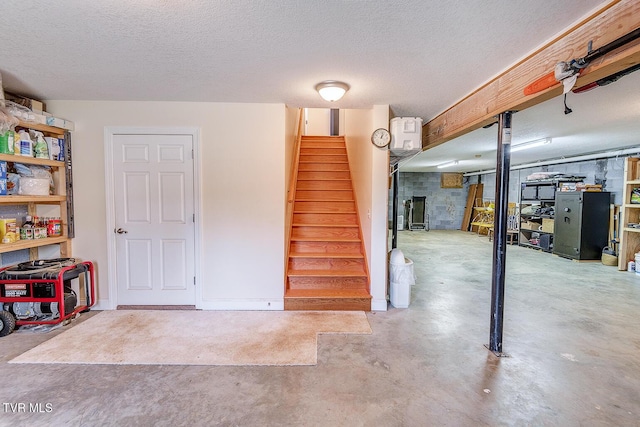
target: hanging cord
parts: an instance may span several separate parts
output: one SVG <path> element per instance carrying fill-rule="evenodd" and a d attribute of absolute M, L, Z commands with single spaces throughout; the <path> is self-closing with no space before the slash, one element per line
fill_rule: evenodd
<path fill-rule="evenodd" d="M 564 114 L 567 115 L 571 113 L 572 113 L 572 109 L 570 109 L 567 105 L 567 95 L 565 92 L 564 97 Z"/>

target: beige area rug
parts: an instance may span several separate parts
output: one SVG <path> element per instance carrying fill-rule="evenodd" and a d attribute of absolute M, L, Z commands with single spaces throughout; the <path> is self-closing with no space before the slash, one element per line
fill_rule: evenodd
<path fill-rule="evenodd" d="M 315 365 L 317 361 L 317 337 L 318 333 L 331 334 L 372 334 L 365 312 L 321 311 L 313 312 L 277 311 L 121 311 L 102 312 L 60 334 L 13 359 L 9 363 L 111 364 L 144 365 Z"/>

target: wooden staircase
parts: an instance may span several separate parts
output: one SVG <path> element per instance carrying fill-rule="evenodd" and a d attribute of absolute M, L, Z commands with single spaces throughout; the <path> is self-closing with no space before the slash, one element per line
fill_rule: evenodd
<path fill-rule="evenodd" d="M 286 271 L 285 310 L 371 310 L 371 296 L 369 292 L 369 276 L 350 172 L 344 137 L 325 137 L 301 136 L 296 182 L 292 199 L 293 207 Z"/>

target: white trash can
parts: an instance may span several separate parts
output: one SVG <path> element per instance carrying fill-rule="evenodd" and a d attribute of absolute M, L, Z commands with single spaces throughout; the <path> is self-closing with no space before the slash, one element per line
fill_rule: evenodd
<path fill-rule="evenodd" d="M 409 306 L 411 293 L 411 286 L 415 284 L 415 279 L 413 267 L 413 261 L 405 257 L 400 249 L 396 248 L 390 252 L 389 261 L 390 298 L 391 304 L 397 308 L 406 308 Z"/>

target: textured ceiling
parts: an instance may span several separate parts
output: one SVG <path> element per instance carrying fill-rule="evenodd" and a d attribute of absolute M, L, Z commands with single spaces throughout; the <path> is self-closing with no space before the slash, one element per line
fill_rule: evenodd
<path fill-rule="evenodd" d="M 313 87 L 322 80 L 333 79 L 348 82 L 352 89 L 334 108 L 368 108 L 375 104 L 389 104 L 397 116 L 417 116 L 428 120 L 603 3 L 599 0 L 457 0 L 446 1 L 414 0 L 395 2 L 384 0 L 260 0 L 105 0 L 98 2 L 83 0 L 3 0 L 0 4 L 3 28 L 0 68 L 6 89 L 45 99 L 189 101 L 279 103 L 297 107 L 329 107 L 318 96 Z"/>
<path fill-rule="evenodd" d="M 389 104 L 396 116 L 416 116 L 428 121 L 549 40 L 607 3 L 600 0 L 452 0 L 448 1 L 412 0 L 397 3 L 386 0 L 105 0 L 98 2 L 83 0 L 0 0 L 0 9 L 3 25 L 0 70 L 6 90 L 46 100 L 125 100 L 280 103 L 295 107 L 336 108 L 368 108 L 376 104 Z M 569 98 L 575 113 L 564 116 L 559 98 L 514 115 L 514 142 L 550 136 L 555 141 L 542 149 L 513 153 L 514 164 L 638 144 L 640 107 L 639 102 L 640 72 L 609 86 Z M 495 127 L 476 131 L 424 153 L 402 166 L 403 170 L 434 171 L 436 164 L 455 159 L 460 160 L 458 172 L 495 168 Z M 342 100 L 334 103 L 323 102 L 313 88 L 322 80 L 343 80 L 352 87 Z"/>

